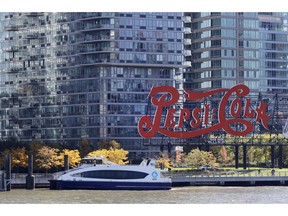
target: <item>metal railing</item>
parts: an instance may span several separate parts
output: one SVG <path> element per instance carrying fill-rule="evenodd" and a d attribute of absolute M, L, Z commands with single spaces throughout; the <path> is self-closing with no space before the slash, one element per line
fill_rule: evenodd
<path fill-rule="evenodd" d="M 277 171 L 273 172 L 263 171 L 260 172 L 256 171 L 246 171 L 248 172 L 242 171 L 228 171 L 226 172 L 181 172 L 172 172 L 171 175 L 172 178 L 193 178 L 198 177 L 196 178 L 202 177 L 206 177 L 204 178 L 210 177 L 214 177 L 212 178 L 218 177 L 222 177 L 220 178 L 227 177 L 281 177 L 288 176 L 288 172 L 284 171 L 284 172 Z"/>

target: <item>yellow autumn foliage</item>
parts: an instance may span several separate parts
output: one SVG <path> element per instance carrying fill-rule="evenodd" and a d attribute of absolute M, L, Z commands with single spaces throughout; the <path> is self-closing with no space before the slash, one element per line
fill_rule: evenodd
<path fill-rule="evenodd" d="M 129 152 L 121 148 L 122 149 L 114 149 L 110 148 L 109 150 L 105 149 L 98 150 L 91 152 L 86 156 L 89 157 L 104 157 L 108 159 L 110 161 L 120 165 L 126 164 L 128 163 L 127 158 L 127 156 Z"/>
<path fill-rule="evenodd" d="M 64 166 L 64 155 L 68 155 L 69 167 L 73 167 L 73 168 L 77 166 L 78 162 L 79 164 L 81 160 L 80 153 L 78 150 L 74 150 L 64 149 L 60 154 L 58 158 L 61 165 L 62 166 Z"/>
<path fill-rule="evenodd" d="M 168 168 L 172 168 L 172 163 L 168 156 L 164 154 L 160 154 L 156 161 L 156 165 L 161 167 Z"/>
<path fill-rule="evenodd" d="M 1 158 L 0 162 L 2 167 L 4 167 L 5 161 L 5 156 L 9 154 L 10 156 L 11 154 L 11 168 L 16 167 L 27 167 L 28 165 L 28 157 L 25 151 L 25 150 L 24 146 L 23 148 L 20 148 L 9 150 L 8 149 L 4 150 L 1 154 Z"/>
<path fill-rule="evenodd" d="M 37 157 L 36 162 L 39 168 L 42 168 L 49 169 L 56 166 L 60 165 L 58 153 L 59 151 L 59 149 L 52 148 L 50 147 L 44 146 L 39 149 L 37 154 L 36 157 Z"/>

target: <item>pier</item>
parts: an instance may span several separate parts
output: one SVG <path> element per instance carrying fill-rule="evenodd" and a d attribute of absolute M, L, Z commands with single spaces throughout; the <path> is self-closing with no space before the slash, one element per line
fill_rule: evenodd
<path fill-rule="evenodd" d="M 197 174 L 190 172 L 173 173 L 171 177 L 172 179 L 172 186 L 176 187 L 177 186 L 236 186 L 267 186 L 271 185 L 275 186 L 288 185 L 288 173 L 284 172 L 263 172 L 259 173 L 256 171 L 249 172 L 242 172 L 220 173 L 215 172 L 211 173 L 205 173 Z"/>
<path fill-rule="evenodd" d="M 240 171 L 233 173 L 203 173 L 183 172 L 173 173 L 171 174 L 172 184 L 173 187 L 188 186 L 288 186 L 288 172 L 275 172 L 273 176 L 271 172 L 261 172 L 259 175 L 257 171 L 245 172 Z M 52 179 L 53 174 L 49 173 L 35 173 L 35 188 L 49 188 L 49 179 Z M 11 178 L 11 188 L 25 188 L 26 182 L 26 174 L 16 173 L 12 173 Z"/>

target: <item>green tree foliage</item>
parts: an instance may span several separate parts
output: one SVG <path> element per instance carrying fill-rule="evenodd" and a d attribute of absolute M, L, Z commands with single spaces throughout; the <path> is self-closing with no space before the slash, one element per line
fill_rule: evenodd
<path fill-rule="evenodd" d="M 266 164 L 270 163 L 271 157 L 271 147 L 269 146 L 247 146 L 247 160 L 248 160 L 250 165 L 257 165 L 261 163 L 262 164 Z"/>
<path fill-rule="evenodd" d="M 85 157 L 88 153 L 93 151 L 94 149 L 93 145 L 90 143 L 89 142 L 87 139 L 82 139 L 80 144 L 79 147 L 80 156 L 81 158 Z"/>
<path fill-rule="evenodd" d="M 120 143 L 116 142 L 118 141 L 112 140 L 108 141 L 104 140 L 102 140 L 97 143 L 98 149 L 106 149 L 108 150 L 112 148 L 113 149 L 120 149 Z"/>
<path fill-rule="evenodd" d="M 220 144 L 238 144 L 249 143 L 254 144 L 258 143 L 267 144 L 276 144 L 277 142 L 279 143 L 286 144 L 288 143 L 288 139 L 285 139 L 284 135 L 282 134 L 275 134 L 265 133 L 263 134 L 256 134 L 248 136 L 234 136 L 229 134 L 218 136 L 211 135 L 210 134 L 209 139 L 212 143 L 213 141 Z"/>
<path fill-rule="evenodd" d="M 190 150 L 192 151 L 187 155 L 186 160 L 185 162 L 190 165 L 192 166 L 196 166 L 196 167 L 204 165 L 208 165 L 215 166 L 217 165 L 216 160 L 212 152 L 208 152 L 199 150 L 199 148 L 195 148 L 197 149 Z"/>
<path fill-rule="evenodd" d="M 64 167 L 64 155 L 68 155 L 69 164 L 70 165 L 68 166 L 73 168 L 77 166 L 77 164 L 79 164 L 81 160 L 79 151 L 78 150 L 74 150 L 64 149 L 60 154 L 58 158 L 59 159 L 59 163 Z"/>

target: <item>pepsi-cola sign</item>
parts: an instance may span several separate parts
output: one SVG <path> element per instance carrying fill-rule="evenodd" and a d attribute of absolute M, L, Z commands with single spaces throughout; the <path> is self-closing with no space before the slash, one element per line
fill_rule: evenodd
<path fill-rule="evenodd" d="M 203 100 L 215 94 L 223 93 L 223 96 L 220 101 L 218 109 L 214 108 L 211 108 L 209 104 L 205 104 L 201 107 L 197 107 L 192 110 L 185 108 L 178 110 L 174 108 L 168 108 L 166 114 L 164 123 L 161 123 L 161 118 L 163 115 L 165 109 L 174 105 L 178 102 L 180 95 L 176 88 L 169 86 L 152 87 L 148 97 L 156 108 L 155 114 L 152 117 L 147 115 L 141 117 L 138 123 L 138 130 L 140 135 L 144 138 L 152 138 L 158 133 L 162 134 L 169 137 L 178 138 L 191 138 L 210 133 L 217 130 L 222 129 L 229 134 L 236 136 L 243 136 L 251 133 L 254 129 L 251 119 L 253 119 L 263 125 L 264 128 L 268 129 L 268 125 L 267 123 L 270 118 L 266 112 L 267 104 L 261 101 L 256 109 L 251 109 L 251 98 L 245 97 L 249 94 L 250 90 L 246 85 L 240 84 L 228 89 L 216 89 L 205 92 L 195 92 L 184 89 L 184 98 L 188 101 L 192 101 Z M 232 128 L 231 125 L 237 123 L 244 125 L 243 130 L 239 131 Z M 191 131 L 176 130 L 178 129 L 183 129 L 185 120 L 191 127 Z M 229 112 L 228 117 L 226 111 L 228 107 Z M 217 122 L 211 125 L 212 120 Z M 156 95 L 162 93 L 157 99 Z M 177 115 L 178 119 L 174 117 Z"/>

